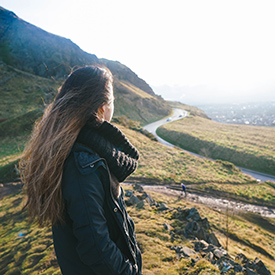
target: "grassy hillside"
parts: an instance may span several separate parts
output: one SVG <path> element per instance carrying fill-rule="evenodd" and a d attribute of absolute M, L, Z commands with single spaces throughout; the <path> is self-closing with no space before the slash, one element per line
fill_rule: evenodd
<path fill-rule="evenodd" d="M 37 76 L 21 71 L 13 67 L 7 65 L 3 62 L 0 61 L 0 123 L 13 118 L 21 115 L 35 109 L 41 108 L 43 109 L 45 104 L 49 103 L 54 97 L 61 82 L 58 82 L 52 79 L 49 79 Z"/>
<path fill-rule="evenodd" d="M 175 122 L 166 124 L 158 129 L 158 134 L 165 139 L 178 146 L 185 149 L 210 158 L 225 160 L 234 163 L 235 165 L 270 174 L 275 175 L 275 138 L 275 128 L 240 125 L 234 125 L 218 123 L 201 117 L 193 116 L 188 117 Z"/>
<path fill-rule="evenodd" d="M 56 94 L 58 87 L 62 84 L 62 80 L 57 81 L 53 79 L 49 79 L 21 71 L 0 61 L 0 143 L 0 180 L 8 181 L 17 177 L 14 165 L 24 147 L 24 145 L 35 121 L 42 115 L 46 104 L 52 101 Z M 171 110 L 170 106 L 162 99 L 157 96 L 152 92 L 152 94 L 146 92 L 132 83 L 123 79 L 119 79 L 115 76 L 114 80 L 115 104 L 115 112 L 114 117 L 124 116 L 129 119 L 136 121 L 142 125 L 158 119 L 169 114 Z M 140 86 L 149 86 L 140 80 L 136 80 Z M 124 70 L 129 70 L 125 65 Z M 132 79 L 134 73 L 131 73 Z"/>
<path fill-rule="evenodd" d="M 174 148 L 169 148 L 151 139 L 139 132 L 118 125 L 140 151 L 141 155 L 139 168 L 128 181 L 155 184 L 170 184 L 176 187 L 181 182 L 185 182 L 189 191 L 193 190 L 206 192 L 212 188 L 212 196 L 215 190 L 211 185 L 216 185 L 223 189 L 221 196 L 238 195 L 238 198 L 245 199 L 248 186 L 264 189 L 274 197 L 274 186 L 266 184 L 259 185 L 249 177 L 244 175 L 231 164 L 224 162 L 215 162 L 198 158 Z M 192 243 L 182 235 L 182 222 L 177 220 L 173 214 L 175 209 L 195 206 L 199 210 L 202 217 L 207 217 L 211 225 L 224 247 L 226 240 L 226 223 L 227 219 L 224 213 L 181 200 L 152 193 L 152 197 L 159 203 L 165 203 L 172 210 L 164 212 L 160 212 L 152 206 L 141 210 L 131 205 L 128 209 L 136 224 L 137 238 L 143 254 L 144 274 L 207 274 L 211 270 L 212 274 L 220 274 L 217 267 L 202 259 L 192 266 L 191 259 L 180 259 L 170 247 L 177 245 L 183 245 L 191 247 Z M 0 249 L 1 253 L 0 264 L 0 274 L 12 274 L 60 274 L 54 253 L 50 229 L 40 229 L 36 226 L 28 224 L 26 214 L 21 212 L 22 204 L 21 184 L 4 183 L 1 188 L 0 213 Z M 232 255 L 239 253 L 247 254 L 251 258 L 260 257 L 269 268 L 273 268 L 271 257 L 275 257 L 275 252 L 273 247 L 274 233 L 274 221 L 251 215 L 240 216 L 230 210 L 229 229 L 229 250 Z M 163 224 L 167 224 L 176 232 L 173 236 L 164 228 Z M 0 160 L 11 157 L 7 151 Z M 271 198 L 263 198 L 264 203 L 268 204 Z M 10 141 L 16 141 L 16 136 Z M 22 147 L 25 141 L 22 137 Z M 126 190 L 131 188 L 125 185 Z"/>
<path fill-rule="evenodd" d="M 37 119 L 42 115 L 45 105 L 51 101 L 55 95 L 58 87 L 60 83 L 51 79 L 48 79 L 33 75 L 19 70 L 0 62 L 0 146 L 0 180 L 9 180 L 17 177 L 14 165 L 17 161 L 35 121 Z"/>
<path fill-rule="evenodd" d="M 71 69 L 75 66 L 91 65 L 99 62 L 97 57 L 82 50 L 70 40 L 57 35 L 54 35 L 43 30 L 19 18 L 12 12 L 0 7 L 0 59 L 6 63 L 21 70 L 40 76 L 49 78 L 53 77 L 56 79 L 63 78 L 70 73 Z"/>
<path fill-rule="evenodd" d="M 130 119 L 135 121 L 139 121 L 143 125 L 144 125 L 162 118 L 170 114 L 172 110 L 168 104 L 161 98 L 155 95 L 149 94 L 127 81 L 115 79 L 114 86 L 115 104 L 115 108 L 114 117 L 125 116 Z"/>
<path fill-rule="evenodd" d="M 143 275 L 150 275 L 157 274 L 162 275 L 167 274 L 171 275 L 182 274 L 189 275 L 202 274 L 220 274 L 218 267 L 203 259 L 198 260 L 198 254 L 189 257 L 179 257 L 171 248 L 175 246 L 185 246 L 193 249 L 194 245 L 192 239 L 188 238 L 183 234 L 186 222 L 176 215 L 180 209 L 197 208 L 202 218 L 207 218 L 212 229 L 221 244 L 226 248 L 228 234 L 228 251 L 233 260 L 241 252 L 252 260 L 257 257 L 261 259 L 271 272 L 275 272 L 274 263 L 275 251 L 274 247 L 275 229 L 274 220 L 263 218 L 258 215 L 245 214 L 239 215 L 230 209 L 228 214 L 174 197 L 170 197 L 152 192 L 148 192 L 153 200 L 158 204 L 164 203 L 170 210 L 160 211 L 157 207 L 146 204 L 142 207 L 132 206 L 127 207 L 129 213 L 135 222 L 137 239 L 142 252 L 143 260 Z M 51 230 L 47 228 L 40 229 L 35 225 L 30 225 L 27 221 L 26 213 L 21 213 L 22 203 L 22 195 L 20 189 L 12 194 L 1 198 L 0 205 L 0 274 L 7 275 L 25 274 L 30 275 L 38 274 L 56 275 L 61 274 L 55 257 L 51 234 Z M 126 185 L 124 190 L 132 190 L 131 186 Z"/>
<path fill-rule="evenodd" d="M 219 160 L 215 161 L 200 158 L 179 149 L 168 147 L 156 141 L 152 141 L 143 135 L 119 125 L 119 126 L 127 135 L 140 152 L 140 156 L 139 166 L 136 172 L 129 178 L 137 182 L 152 184 L 168 184 L 175 188 L 179 188 L 181 183 L 185 183 L 188 190 L 198 193 L 215 195 L 219 197 L 223 197 L 230 198 L 246 202 L 269 206 L 274 206 L 275 200 L 275 189 L 273 185 L 268 183 L 259 183 L 249 176 L 244 174 L 231 163 Z"/>
<path fill-rule="evenodd" d="M 202 159 L 177 149 L 168 147 L 150 139 L 146 136 L 139 132 L 131 130 L 121 125 L 119 125 L 140 152 L 141 156 L 138 169 L 130 178 L 133 181 L 151 184 L 169 184 L 178 188 L 182 182 L 186 184 L 188 189 L 195 192 L 216 194 L 217 196 L 230 197 L 240 200 L 252 202 L 265 205 L 274 205 L 275 191 L 274 186 L 265 183 L 259 184 L 252 178 L 242 173 L 233 164 L 223 161 L 213 161 L 206 159 Z M 0 178 L 3 183 L 14 179 L 18 177 L 14 164 L 20 156 L 20 152 L 23 148 L 27 133 L 20 136 L 9 136 L 1 140 L 0 168 Z M 13 122 L 17 124 L 17 119 Z"/>
<path fill-rule="evenodd" d="M 212 161 L 200 158 L 178 149 L 168 147 L 156 141 L 152 141 L 144 135 L 128 129 L 119 125 L 120 128 L 125 132 L 129 138 L 138 149 L 141 155 L 137 171 L 132 176 L 137 180 L 160 184 L 175 184 L 180 185 L 181 181 L 190 184 L 202 184 L 208 182 L 214 182 L 228 184 L 230 183 L 235 184 L 243 184 L 248 182 L 252 183 L 254 182 L 252 178 L 242 173 L 233 166 L 227 166 L 222 163 Z"/>
<path fill-rule="evenodd" d="M 125 116 L 133 120 L 141 122 L 141 125 L 144 125 L 162 118 L 168 115 L 172 112 L 171 106 L 164 100 L 159 96 L 155 95 L 154 91 L 151 88 L 144 80 L 139 78 L 133 71 L 124 65 L 117 61 L 113 61 L 105 59 L 99 59 L 105 66 L 109 68 L 114 76 L 114 91 L 116 100 L 115 101 L 115 116 Z"/>

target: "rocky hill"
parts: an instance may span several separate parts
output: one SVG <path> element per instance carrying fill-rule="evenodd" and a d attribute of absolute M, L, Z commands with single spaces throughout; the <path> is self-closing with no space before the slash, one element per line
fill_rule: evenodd
<path fill-rule="evenodd" d="M 47 32 L 19 18 L 12 12 L 0 7 L 0 61 L 21 71 L 44 78 L 53 79 L 59 83 L 72 71 L 73 67 L 97 64 L 103 64 L 111 70 L 115 77 L 114 86 L 117 99 L 115 116 L 125 115 L 130 119 L 139 121 L 143 124 L 167 115 L 171 112 L 171 107 L 160 97 L 155 95 L 153 91 L 149 85 L 126 66 L 120 63 L 104 59 L 98 59 L 96 55 L 85 52 L 70 40 Z M 2 79 L 2 87 L 6 84 L 3 80 L 3 72 L 0 71 Z M 131 105 L 125 108 L 124 104 Z M 5 78 L 9 77 L 5 72 Z M 29 86 L 36 86 L 34 84 Z"/>
<path fill-rule="evenodd" d="M 98 59 L 95 55 L 89 54 L 81 50 L 78 46 L 68 39 L 55 35 L 49 33 L 41 29 L 18 18 L 13 12 L 0 8 L 0 36 L 1 50 L 0 57 L 4 62 L 21 70 L 37 75 L 48 78 L 52 77 L 56 78 L 65 77 L 71 70 L 75 66 L 82 66 L 88 64 L 94 64 L 98 63 Z"/>

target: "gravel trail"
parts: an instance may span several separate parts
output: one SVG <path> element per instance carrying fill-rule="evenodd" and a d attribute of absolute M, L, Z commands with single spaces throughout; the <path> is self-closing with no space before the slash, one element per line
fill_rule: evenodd
<path fill-rule="evenodd" d="M 248 212 L 257 213 L 261 215 L 262 217 L 275 218 L 275 208 L 268 207 L 245 203 L 243 202 L 239 202 L 222 198 L 218 198 L 210 196 L 204 196 L 192 193 L 187 193 L 187 198 L 182 197 L 183 199 L 208 206 L 215 209 L 220 210 L 224 210 L 228 208 L 230 211 L 234 211 L 235 213 L 242 212 Z M 142 185 L 145 191 L 152 191 L 161 193 L 169 196 L 173 196 L 177 197 L 181 196 L 181 191 L 170 188 L 166 186 L 154 185 Z"/>

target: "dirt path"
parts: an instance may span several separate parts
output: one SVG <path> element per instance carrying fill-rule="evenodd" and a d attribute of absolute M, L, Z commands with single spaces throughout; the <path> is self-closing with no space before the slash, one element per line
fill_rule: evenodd
<path fill-rule="evenodd" d="M 183 199 L 205 205 L 218 210 L 224 210 L 228 208 L 230 212 L 233 211 L 236 213 L 241 212 L 248 212 L 257 213 L 261 215 L 262 217 L 275 218 L 275 208 L 261 206 L 239 202 L 231 200 L 224 199 L 208 196 L 204 196 L 191 193 L 187 193 L 187 197 Z M 145 191 L 152 191 L 161 193 L 169 196 L 173 196 L 177 197 L 181 196 L 181 191 L 172 189 L 166 186 L 162 186 L 142 185 Z"/>
<path fill-rule="evenodd" d="M 241 202 L 208 196 L 204 196 L 192 193 L 187 193 L 187 198 L 182 197 L 182 199 L 185 199 L 189 201 L 205 205 L 218 210 L 224 210 L 228 208 L 230 212 L 234 211 L 235 213 L 242 212 L 248 212 L 257 213 L 261 215 L 262 217 L 275 218 L 275 208 L 268 207 L 255 205 Z M 169 188 L 168 186 L 153 185 L 149 185 L 141 184 L 145 191 L 151 191 L 161 193 L 165 195 L 176 197 L 181 197 L 181 191 Z M 0 186 L 0 201 L 4 197 L 17 191 L 23 188 L 21 182 L 13 182 L 3 185 L 2 183 Z M 125 185 L 132 185 L 132 183 L 122 183 Z"/>

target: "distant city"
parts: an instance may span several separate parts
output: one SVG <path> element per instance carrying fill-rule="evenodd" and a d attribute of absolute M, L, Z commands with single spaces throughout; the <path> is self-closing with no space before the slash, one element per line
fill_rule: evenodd
<path fill-rule="evenodd" d="M 218 122 L 236 124 L 250 125 L 265 126 L 275 126 L 275 101 L 271 102 L 267 102 L 240 104 L 242 103 L 234 104 L 211 104 L 197 106 L 201 109 L 213 120 Z"/>

